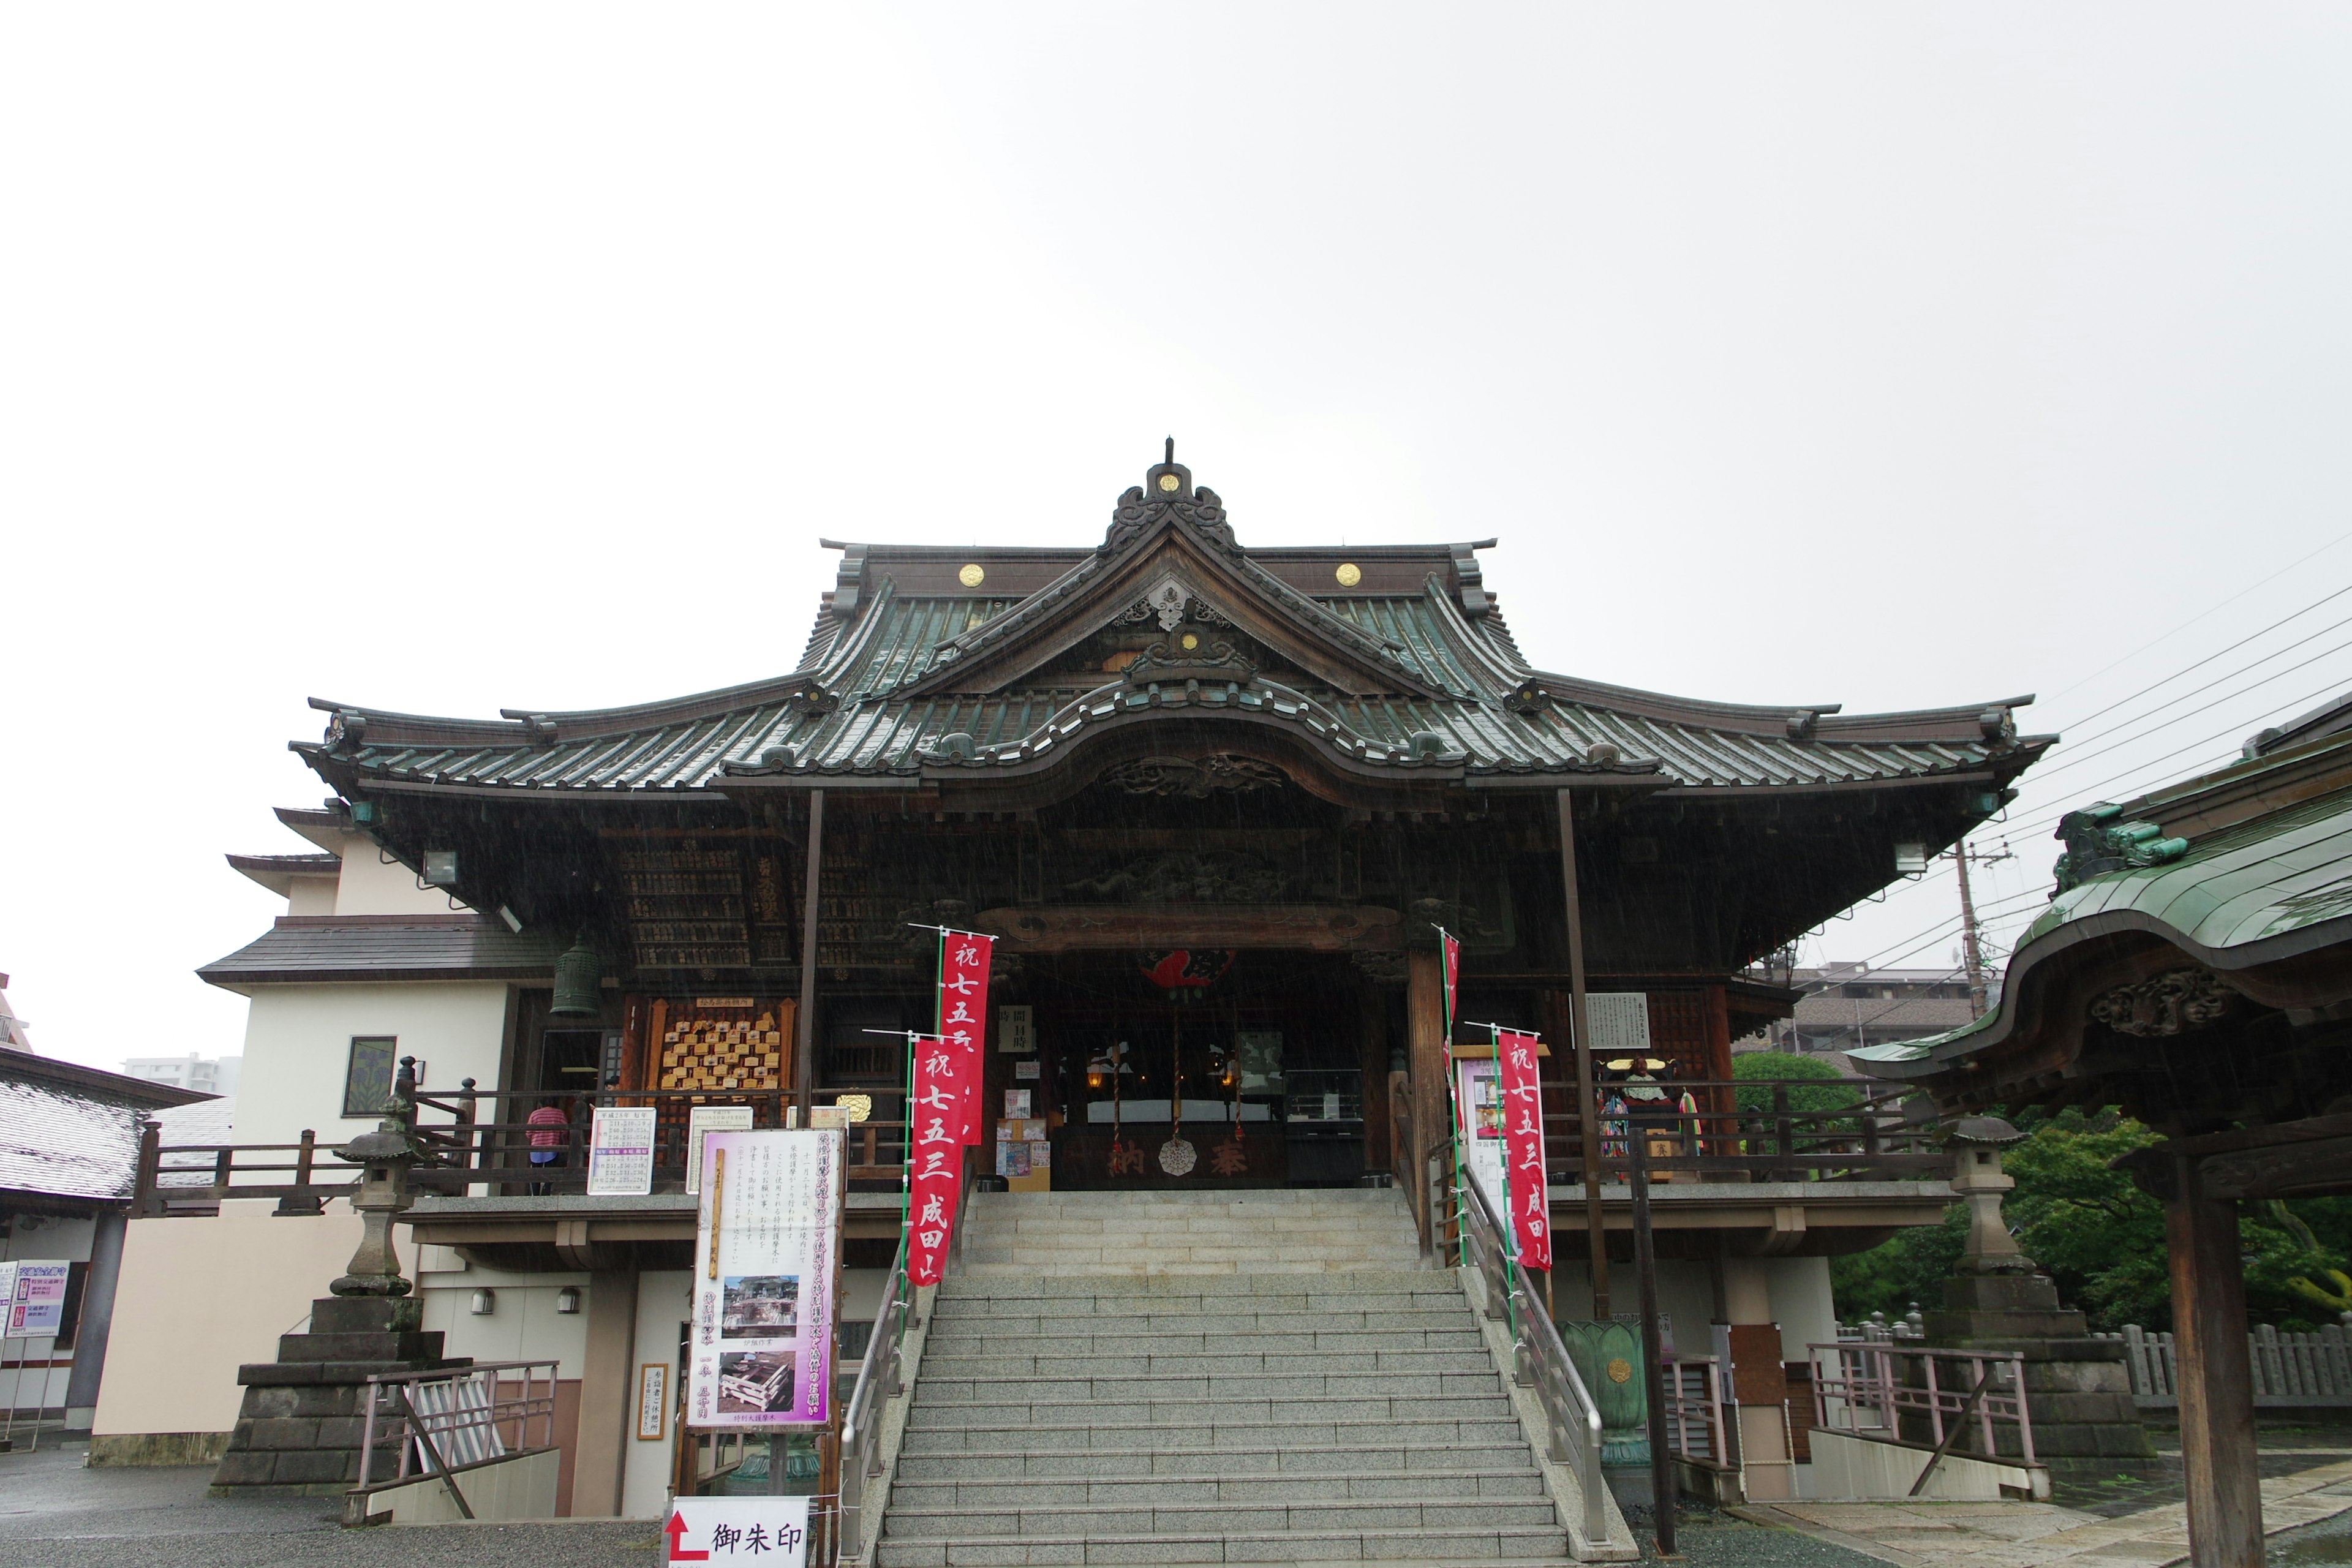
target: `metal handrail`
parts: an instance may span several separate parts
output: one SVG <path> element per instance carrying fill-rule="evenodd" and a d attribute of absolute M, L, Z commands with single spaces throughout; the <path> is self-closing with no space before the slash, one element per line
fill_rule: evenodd
<path fill-rule="evenodd" d="M 1677 1459 L 1718 1468 L 1733 1468 L 1729 1456 L 1721 1363 L 1717 1356 L 1670 1357 L 1663 1366 L 1669 1449 Z"/>
<path fill-rule="evenodd" d="M 2025 1384 L 2023 1353 L 1944 1349 L 1891 1342 L 1843 1341 L 1811 1345 L 1816 1424 L 1820 1428 L 1866 1439 L 1906 1446 L 1947 1447 L 1970 1425 L 1978 1428 L 1978 1449 L 1952 1448 L 1964 1457 L 2009 1461 L 1997 1446 L 1995 1422 L 2013 1423 L 2018 1434 L 2018 1460 L 2030 1467 L 2037 1464 Z M 1937 1369 L 1956 1363 L 1963 1368 L 1956 1380 L 1939 1381 Z M 1904 1436 L 1905 1417 L 1911 1417 L 1913 1437 Z"/>
<path fill-rule="evenodd" d="M 488 1363 L 409 1373 L 370 1374 L 364 1387 L 360 1474 L 346 1496 L 346 1522 L 365 1523 L 373 1493 L 426 1479 L 439 1479 L 462 1518 L 475 1517 L 455 1477 L 482 1466 L 555 1450 L 558 1360 Z M 389 1427 L 383 1439 L 397 1453 L 393 1476 L 376 1479 L 373 1467 L 380 1457 L 379 1418 Z M 434 1386 L 447 1389 L 449 1397 L 419 1409 L 419 1395 Z M 501 1395 L 500 1386 L 514 1381 L 521 1384 L 520 1394 Z M 468 1403 L 458 1396 L 467 1387 L 479 1391 L 479 1401 Z M 532 1442 L 532 1424 L 539 1423 L 539 1442 Z M 520 1372 L 516 1380 L 499 1376 Z"/>
<path fill-rule="evenodd" d="M 845 1408 L 841 1443 L 839 1563 L 863 1562 L 864 1550 L 863 1511 L 866 1484 L 885 1473 L 881 1435 L 886 1400 L 903 1394 L 901 1347 L 914 1297 L 907 1274 L 908 1247 L 904 1233 L 891 1266 L 883 1303 Z"/>
<path fill-rule="evenodd" d="M 1535 1392 L 1546 1414 L 1550 1460 L 1570 1467 L 1582 1498 L 1586 1537 L 1596 1545 L 1610 1540 L 1608 1495 L 1601 1470 L 1601 1419 L 1549 1313 L 1528 1284 L 1524 1271 L 1506 1268 L 1501 1229 L 1475 1183 L 1451 1184 L 1456 1214 L 1467 1221 L 1463 1229 L 1486 1287 L 1487 1317 L 1508 1321 L 1514 1343 L 1514 1382 Z"/>

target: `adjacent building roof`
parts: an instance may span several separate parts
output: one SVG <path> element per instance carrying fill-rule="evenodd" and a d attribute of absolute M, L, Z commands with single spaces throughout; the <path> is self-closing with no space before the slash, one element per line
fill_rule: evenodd
<path fill-rule="evenodd" d="M 278 917 L 271 930 L 245 947 L 197 970 L 207 983 L 230 987 L 298 981 L 312 983 L 479 979 L 543 980 L 551 976 L 563 941 L 552 932 L 515 933 L 499 922 L 473 914 Z"/>
<path fill-rule="evenodd" d="M 103 1204 L 128 1200 L 135 1185 L 142 1122 L 157 1108 L 185 1104 L 208 1098 L 173 1088 L 15 1050 L 0 1050 L 0 1194 L 37 1200 Z"/>
<path fill-rule="evenodd" d="M 1570 775 L 1634 774 L 1665 789 L 1714 792 L 1851 787 L 1941 778 L 1981 779 L 1996 788 L 2030 763 L 2053 738 L 2018 736 L 2011 711 L 2030 697 L 1906 713 L 1846 716 L 1830 702 L 1766 708 L 1685 700 L 1541 671 L 1524 659 L 1483 579 L 1475 544 L 1247 550 L 1235 542 L 1221 501 L 1171 459 L 1122 498 L 1104 542 L 1092 552 L 848 545 L 798 670 L 774 679 L 635 707 L 572 712 L 508 711 L 499 721 L 419 717 L 314 699 L 332 717 L 324 742 L 296 745 L 338 789 L 371 784 L 497 793 L 658 792 L 671 796 L 777 786 L 1010 778 L 1054 765 L 1095 734 L 1171 714 L 1279 729 L 1354 774 L 1532 785 Z M 1094 632 L 1156 623 L 1170 639 L 1122 670 L 1076 668 L 1060 657 Z"/>
<path fill-rule="evenodd" d="M 341 857 L 331 854 L 268 855 L 242 855 L 231 853 L 225 857 L 230 867 L 278 895 L 289 896 L 292 881 L 300 878 L 327 879 L 340 874 Z"/>
<path fill-rule="evenodd" d="M 2155 936 L 2216 973 L 2229 975 L 2303 958 L 2352 941 L 2352 787 L 2343 781 L 2352 766 L 2352 733 L 2338 733 L 2285 753 L 2263 753 L 2204 777 L 2117 807 L 2104 805 L 2071 815 L 2063 827 L 2072 859 L 2109 841 L 2118 864 L 2065 886 L 2020 939 L 2012 953 L 2000 1007 L 1969 1026 L 1914 1041 L 1872 1047 L 1852 1053 L 1858 1065 L 1878 1076 L 1910 1079 L 1931 1077 L 1955 1061 L 1998 1048 L 2020 1033 L 2041 973 L 2074 950 L 2100 939 L 2133 933 Z M 2194 839 L 2163 836 L 2170 824 L 2215 816 L 2226 805 L 2235 816 Z M 2333 969 L 2332 989 L 2352 994 L 2352 973 Z M 2312 780 L 2332 779 L 2337 787 L 2303 795 Z M 2257 789 L 2285 804 L 2265 810 Z M 2304 984 L 2322 973 L 2305 965 Z"/>

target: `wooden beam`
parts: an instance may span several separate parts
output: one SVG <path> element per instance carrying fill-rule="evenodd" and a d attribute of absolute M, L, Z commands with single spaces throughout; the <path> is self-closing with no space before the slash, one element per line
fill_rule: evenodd
<path fill-rule="evenodd" d="M 1557 796 L 1561 852 L 1570 984 L 1570 1020 L 1576 1075 L 1591 1279 L 1594 1321 L 1606 1321 L 1612 1316 L 1605 1215 L 1602 1200 L 1599 1106 L 1593 1072 L 1589 1025 L 1573 794 L 1563 787 Z"/>
<path fill-rule="evenodd" d="M 2262 1568 L 2264 1557 L 2240 1227 L 2235 1200 L 2217 1198 L 2204 1191 L 2198 1161 L 2175 1157 L 2171 1164 L 2166 1206 L 2191 1563 L 2198 1568 Z"/>
<path fill-rule="evenodd" d="M 1412 1081 L 1413 1132 L 1419 1147 L 1406 1151 L 1412 1168 L 1406 1177 L 1413 1190 L 1420 1191 L 1426 1185 L 1426 1152 L 1443 1140 L 1448 1124 L 1444 1070 L 1444 1030 L 1442 959 L 1436 951 L 1415 948 L 1407 952 L 1408 980 L 1407 1005 L 1408 1056 Z M 1433 1234 L 1433 1238 L 1442 1253 L 1444 1237 Z M 1443 1179 L 1451 1181 L 1450 1168 Z"/>
<path fill-rule="evenodd" d="M 809 1126 L 814 1104 L 814 1000 L 818 958 L 819 910 L 825 798 L 825 791 L 819 789 L 809 793 L 809 820 L 806 847 L 800 994 L 795 1019 L 794 1086 L 801 1126 Z"/>

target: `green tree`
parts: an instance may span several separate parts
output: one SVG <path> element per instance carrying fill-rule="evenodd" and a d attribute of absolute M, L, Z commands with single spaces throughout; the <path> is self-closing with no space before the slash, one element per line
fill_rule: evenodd
<path fill-rule="evenodd" d="M 2063 1301 L 2085 1312 L 2095 1329 L 2111 1331 L 2131 1322 L 2153 1329 L 2168 1328 L 2170 1290 L 2162 1206 L 2111 1163 L 2122 1155 L 2158 1141 L 2153 1131 L 2111 1109 L 2089 1113 L 2072 1108 L 2058 1113 L 2019 1118 L 2029 1137 L 2008 1152 L 2003 1166 L 2018 1182 L 2003 1211 L 2025 1251 L 2053 1279 Z M 2327 1299 L 2343 1286 L 2334 1276 L 2352 1256 L 2352 1199 L 2323 1199 L 2242 1205 L 2241 1228 L 2250 1316 L 2258 1321 L 2305 1326 L 2333 1319 L 2336 1310 Z M 1939 1226 L 1906 1231 L 1881 1247 L 1832 1263 L 1838 1312 L 1848 1319 L 1880 1310 L 1895 1315 L 1914 1299 L 1934 1308 L 1965 1239 L 1963 1211 L 1955 1208 Z"/>

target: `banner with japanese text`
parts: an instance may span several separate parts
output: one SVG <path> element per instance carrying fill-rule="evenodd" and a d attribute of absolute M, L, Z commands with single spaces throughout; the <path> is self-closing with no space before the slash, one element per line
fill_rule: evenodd
<path fill-rule="evenodd" d="M 994 937 L 950 930 L 942 931 L 938 1034 L 954 1048 L 961 1062 L 962 1118 L 957 1128 L 962 1144 L 976 1145 L 982 1141 L 983 1117 L 981 1100 L 988 985 Z"/>
<path fill-rule="evenodd" d="M 1442 957 L 1445 1040 L 1450 1049 L 1455 1018 L 1460 965 L 1460 943 L 1457 938 L 1439 928 Z"/>
<path fill-rule="evenodd" d="M 702 1429 L 763 1429 L 828 1426 L 832 1417 L 836 1276 L 846 1150 L 843 1132 L 834 1130 L 707 1131 L 703 1142 L 688 1424 Z"/>
<path fill-rule="evenodd" d="M 1536 1036 L 1498 1029 L 1496 1037 L 1513 1229 L 1521 1267 L 1546 1271 L 1552 1268 L 1552 1243 L 1549 1219 L 1549 1192 L 1539 1081 L 1539 1043 Z"/>
<path fill-rule="evenodd" d="M 961 1135 L 968 1106 L 976 1115 L 978 1052 L 965 1053 L 949 1039 L 919 1036 L 914 1038 L 909 1122 L 909 1200 L 908 1244 L 909 1279 L 915 1285 L 936 1285 L 942 1276 L 961 1195 L 965 1140 Z"/>

